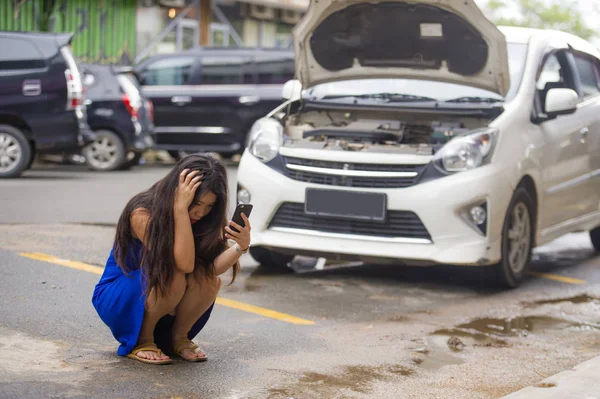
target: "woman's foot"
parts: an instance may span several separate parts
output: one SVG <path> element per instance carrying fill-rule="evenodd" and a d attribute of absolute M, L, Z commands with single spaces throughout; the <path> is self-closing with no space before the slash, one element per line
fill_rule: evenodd
<path fill-rule="evenodd" d="M 163 353 L 154 343 L 150 342 L 151 343 L 139 344 L 126 357 L 150 364 L 167 364 L 172 363 L 172 359 Z"/>
<path fill-rule="evenodd" d="M 207 360 L 206 354 L 192 341 L 186 338 L 181 338 L 183 339 L 175 340 L 173 346 L 175 353 L 179 355 L 183 359 L 187 361 L 198 362 Z"/>

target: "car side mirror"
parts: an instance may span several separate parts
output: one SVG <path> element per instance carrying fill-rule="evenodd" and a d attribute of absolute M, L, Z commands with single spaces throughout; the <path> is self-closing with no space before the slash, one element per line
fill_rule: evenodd
<path fill-rule="evenodd" d="M 577 92 L 571 89 L 565 88 L 552 88 L 547 92 L 545 102 L 545 108 L 546 114 L 550 117 L 555 117 L 561 115 L 573 114 L 576 110 L 579 99 Z"/>
<path fill-rule="evenodd" d="M 284 85 L 282 91 L 282 99 L 287 100 L 300 100 L 302 91 L 302 86 L 299 80 L 288 80 Z"/>

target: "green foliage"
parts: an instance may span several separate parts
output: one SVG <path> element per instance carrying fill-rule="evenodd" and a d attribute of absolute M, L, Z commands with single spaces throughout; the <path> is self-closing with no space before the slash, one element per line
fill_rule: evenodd
<path fill-rule="evenodd" d="M 39 31 L 46 32 L 50 31 L 50 20 L 57 2 L 57 0 L 42 0 L 41 5 L 41 10 L 38 27 Z"/>
<path fill-rule="evenodd" d="M 582 14 L 576 10 L 572 3 L 561 0 L 543 1 L 545 0 L 518 0 L 514 3 L 517 7 L 519 16 L 499 16 L 499 13 L 506 10 L 509 5 L 506 0 L 488 0 L 486 7 L 491 12 L 491 20 L 498 25 L 517 26 L 544 29 L 556 29 L 571 33 L 585 39 L 589 39 L 595 35 L 597 31 L 589 27 L 584 23 Z"/>

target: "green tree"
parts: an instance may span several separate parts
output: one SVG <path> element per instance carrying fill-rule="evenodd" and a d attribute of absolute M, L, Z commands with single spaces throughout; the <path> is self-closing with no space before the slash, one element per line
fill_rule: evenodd
<path fill-rule="evenodd" d="M 517 26 L 544 29 L 556 29 L 571 33 L 588 40 L 598 32 L 586 25 L 580 12 L 576 10 L 573 3 L 562 0 L 516 0 L 512 3 L 505 0 L 489 0 L 485 8 L 489 11 L 490 19 L 498 25 Z M 500 16 L 512 4 L 516 4 L 518 11 L 518 16 Z"/>
<path fill-rule="evenodd" d="M 57 2 L 57 0 L 41 0 L 41 6 L 40 15 L 38 23 L 38 30 L 42 32 L 46 32 L 50 30 L 50 23 L 53 12 Z"/>

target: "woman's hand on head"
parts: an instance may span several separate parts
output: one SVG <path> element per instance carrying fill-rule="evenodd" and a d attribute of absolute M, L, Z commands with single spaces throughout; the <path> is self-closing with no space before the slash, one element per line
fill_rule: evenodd
<path fill-rule="evenodd" d="M 174 203 L 175 209 L 179 209 L 187 212 L 194 198 L 196 191 L 201 185 L 203 175 L 199 175 L 199 171 L 195 170 L 190 172 L 189 169 L 185 169 L 180 173 L 179 182 L 176 192 Z"/>
<path fill-rule="evenodd" d="M 246 250 L 250 244 L 250 234 L 251 228 L 249 220 L 242 212 L 241 216 L 244 221 L 245 226 L 243 227 L 232 221 L 229 222 L 229 226 L 225 227 L 226 232 L 225 237 L 234 241 L 240 246 L 242 250 Z M 239 232 L 234 231 L 231 226 L 238 230 Z"/>

